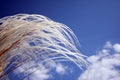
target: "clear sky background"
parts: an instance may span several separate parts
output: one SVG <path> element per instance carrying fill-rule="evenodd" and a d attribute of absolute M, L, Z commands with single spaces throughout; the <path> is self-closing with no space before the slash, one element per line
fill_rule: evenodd
<path fill-rule="evenodd" d="M 101 50 L 104 44 L 108 41 L 110 41 L 112 43 L 120 43 L 120 4 L 120 0 L 0 0 L 0 18 L 7 16 L 12 15 L 19 13 L 25 13 L 36 14 L 40 14 L 48 17 L 55 21 L 60 22 L 67 25 L 68 26 L 72 29 L 78 38 L 80 42 L 80 46 L 79 50 L 86 55 L 89 56 L 96 54 L 97 51 Z"/>

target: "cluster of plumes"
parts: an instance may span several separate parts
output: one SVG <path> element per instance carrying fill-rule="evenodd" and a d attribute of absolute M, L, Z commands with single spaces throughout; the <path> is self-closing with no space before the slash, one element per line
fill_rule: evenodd
<path fill-rule="evenodd" d="M 36 64 L 29 66 L 28 70 L 32 69 L 29 67 L 32 67 L 38 64 L 51 61 L 57 62 L 62 61 L 70 61 L 74 62 L 77 66 L 81 68 L 81 66 L 86 66 L 86 61 L 83 59 L 87 56 L 82 55 L 76 47 L 77 43 L 78 45 L 79 43 L 75 35 L 70 28 L 60 23 L 56 22 L 53 21 L 48 18 L 41 15 L 31 14 L 17 14 L 17 15 L 5 17 L 1 19 L 0 20 L 0 79 L 4 78 L 5 77 L 13 71 L 17 69 L 19 67 L 29 62 L 34 61 Z"/>

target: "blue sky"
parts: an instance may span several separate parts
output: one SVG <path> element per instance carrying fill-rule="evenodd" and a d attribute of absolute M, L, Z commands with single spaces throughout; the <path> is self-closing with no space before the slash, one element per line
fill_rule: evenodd
<path fill-rule="evenodd" d="M 7 16 L 12 15 L 19 13 L 23 13 L 40 14 L 46 16 L 50 18 L 55 21 L 60 22 L 67 25 L 68 26 L 72 29 L 78 38 L 80 42 L 81 46 L 80 46 L 79 50 L 86 55 L 89 56 L 96 54 L 99 50 L 101 50 L 104 45 L 107 41 L 110 41 L 112 43 L 120 43 L 120 36 L 119 38 L 120 30 L 120 0 L 1 0 L 0 3 L 0 18 Z"/>

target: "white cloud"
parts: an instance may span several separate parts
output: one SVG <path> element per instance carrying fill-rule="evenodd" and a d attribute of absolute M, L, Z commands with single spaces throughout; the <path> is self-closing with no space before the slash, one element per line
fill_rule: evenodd
<path fill-rule="evenodd" d="M 29 62 L 19 67 L 14 71 L 15 74 L 18 74 L 19 77 L 20 75 L 24 76 L 24 77 L 27 76 L 26 78 L 24 78 L 24 80 L 46 80 L 46 79 L 49 79 L 51 77 L 51 74 L 48 73 L 50 72 L 50 68 L 46 68 L 43 64 L 40 64 L 39 66 L 35 66 L 35 62 Z M 21 79 L 23 79 L 23 77 L 20 77 Z M 22 73 L 22 74 L 21 74 Z M 29 75 L 29 76 L 28 75 Z"/>
<path fill-rule="evenodd" d="M 50 61 L 44 65 L 42 64 L 40 64 L 37 66 L 32 67 L 32 65 L 33 65 L 37 64 L 34 62 L 30 62 L 25 64 L 20 67 L 19 67 L 13 72 L 16 74 L 24 73 L 24 76 L 27 76 L 27 77 L 23 80 L 42 80 L 53 79 L 54 77 L 55 76 L 51 76 L 53 75 L 49 73 L 53 70 L 54 72 L 60 74 L 58 75 L 62 75 L 65 74 L 66 70 L 65 72 L 66 69 L 67 68 L 60 63 L 56 63 L 52 61 Z M 30 75 L 28 76 L 26 75 Z M 21 78 L 22 80 L 22 77 Z"/>
<path fill-rule="evenodd" d="M 98 61 L 99 57 L 95 55 L 96 56 L 92 56 L 88 57 L 88 61 L 91 63 L 96 63 Z"/>
<path fill-rule="evenodd" d="M 41 65 L 43 66 L 39 68 L 41 69 L 39 69 L 34 73 L 30 76 L 32 78 L 29 80 L 46 80 L 51 78 L 55 78 L 51 75 L 53 74 L 50 74 L 51 70 L 55 69 L 55 73 L 56 72 L 61 75 L 63 75 L 65 72 L 65 67 L 60 63 L 55 63 L 49 62 L 49 68 L 45 68 L 47 67 L 45 65 Z"/>
<path fill-rule="evenodd" d="M 120 69 L 120 44 L 115 44 L 113 45 L 109 42 L 107 42 L 103 49 L 103 50 L 100 51 L 98 55 L 95 55 L 88 57 L 88 60 L 91 64 L 86 71 L 81 74 L 78 79 L 79 80 L 120 80 L 120 70 L 116 69 L 116 67 L 119 67 Z M 115 52 L 111 54 L 111 51 L 112 53 L 114 49 Z"/>
<path fill-rule="evenodd" d="M 37 68 L 37 72 L 36 70 L 31 76 L 30 75 L 28 80 L 30 79 L 31 80 L 45 80 L 51 77 L 51 75 L 49 73 L 50 70 L 45 68 L 44 65 L 42 68 L 38 69 Z"/>
<path fill-rule="evenodd" d="M 120 52 L 120 44 L 117 43 L 113 45 L 113 47 L 116 52 Z"/>
<path fill-rule="evenodd" d="M 57 64 L 56 68 L 56 72 L 60 74 L 64 74 L 65 73 L 65 69 L 63 65 L 59 64 Z"/>
<path fill-rule="evenodd" d="M 105 45 L 104 44 L 104 48 L 112 48 L 112 45 L 110 41 L 107 41 Z"/>

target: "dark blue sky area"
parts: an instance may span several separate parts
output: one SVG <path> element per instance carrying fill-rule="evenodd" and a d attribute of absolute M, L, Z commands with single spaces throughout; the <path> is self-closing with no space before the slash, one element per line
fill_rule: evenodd
<path fill-rule="evenodd" d="M 13 15 L 19 13 L 31 13 L 40 14 L 48 17 L 55 21 L 57 21 L 65 24 L 69 26 L 75 33 L 80 41 L 81 45 L 81 47 L 80 49 L 84 54 L 89 55 L 93 54 L 98 49 L 102 47 L 106 41 L 110 41 L 114 43 L 116 42 L 120 42 L 120 36 L 119 38 L 120 30 L 120 0 L 0 0 L 0 18 L 5 17 L 3 16 Z"/>

